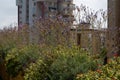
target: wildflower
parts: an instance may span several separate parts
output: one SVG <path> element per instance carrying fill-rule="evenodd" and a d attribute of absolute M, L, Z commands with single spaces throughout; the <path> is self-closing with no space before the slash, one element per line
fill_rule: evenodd
<path fill-rule="evenodd" d="M 114 53 L 113 55 L 114 57 L 118 57 L 118 53 Z"/>
<path fill-rule="evenodd" d="M 99 73 L 101 73 L 103 72 L 99 69 L 97 69 L 98 74 Z"/>

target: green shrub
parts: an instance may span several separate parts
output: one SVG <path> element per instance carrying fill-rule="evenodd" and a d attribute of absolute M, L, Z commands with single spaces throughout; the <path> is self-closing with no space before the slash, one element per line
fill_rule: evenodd
<path fill-rule="evenodd" d="M 60 48 L 61 47 L 55 47 L 57 48 L 53 47 L 49 47 L 51 46 L 43 48 L 42 47 L 42 52 L 41 50 L 42 55 L 40 56 L 39 57 L 35 62 L 36 63 L 31 63 L 30 66 L 29 66 L 25 69 L 25 73 L 24 78 L 26 80 L 47 80 L 48 79 L 49 80 L 50 74 L 50 67 L 53 62 L 54 62 L 58 55 L 57 51 L 58 52 Z"/>
<path fill-rule="evenodd" d="M 110 60 L 110 61 L 107 65 L 103 66 L 101 66 L 101 68 L 95 71 L 89 71 L 88 73 L 82 74 L 78 74 L 76 78 L 76 80 L 120 80 L 120 56 L 119 58 L 115 58 Z"/>
<path fill-rule="evenodd" d="M 43 56 L 42 54 L 39 59 L 34 63 L 31 63 L 29 67 L 26 69 L 25 70 L 25 77 L 24 75 L 25 80 L 46 80 L 44 79 L 51 80 L 73 80 L 75 77 L 77 73 L 84 73 L 88 71 L 89 70 L 96 70 L 97 66 L 96 62 L 93 59 L 93 58 L 88 55 L 87 52 L 84 51 L 76 47 L 66 47 L 60 46 L 55 48 L 50 47 L 43 50 L 42 52 Z"/>
<path fill-rule="evenodd" d="M 59 54 L 58 58 L 53 62 L 50 68 L 51 74 L 50 78 L 52 79 L 50 80 L 73 80 L 75 77 L 77 73 L 84 73 L 88 71 L 89 70 L 96 70 L 97 66 L 96 62 L 89 56 L 88 56 L 87 52 L 84 51 L 76 47 L 71 47 L 73 48 L 63 48 L 58 52 Z"/>
<path fill-rule="evenodd" d="M 6 63 L 7 71 L 9 74 L 10 75 L 15 77 L 15 75 L 16 77 L 21 70 L 22 72 L 24 68 L 28 66 L 30 66 L 28 65 L 32 62 L 35 62 L 38 58 L 40 56 L 39 49 L 37 46 L 31 45 L 27 45 L 29 46 L 23 46 L 20 48 L 14 48 L 9 51 L 6 57 Z"/>
<path fill-rule="evenodd" d="M 37 63 L 31 63 L 29 67 L 29 69 L 28 67 L 25 71 L 24 79 L 27 80 L 45 80 L 47 78 L 47 74 L 48 70 L 47 72 L 48 68 L 47 65 L 42 61 L 44 60 L 39 59 L 35 62 Z"/>

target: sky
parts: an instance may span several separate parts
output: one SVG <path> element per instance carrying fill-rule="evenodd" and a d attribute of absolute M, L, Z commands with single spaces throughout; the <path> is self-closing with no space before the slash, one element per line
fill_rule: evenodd
<path fill-rule="evenodd" d="M 8 28 L 9 25 L 17 23 L 17 11 L 16 0 L 0 0 L 0 29 L 1 29 L 7 26 Z M 97 10 L 102 9 L 107 10 L 107 0 L 74 0 L 74 3 L 78 6 L 82 4 L 83 4 L 90 8 L 94 10 Z"/>

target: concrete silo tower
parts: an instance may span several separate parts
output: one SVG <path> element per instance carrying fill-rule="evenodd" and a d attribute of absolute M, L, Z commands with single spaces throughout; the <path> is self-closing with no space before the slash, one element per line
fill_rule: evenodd
<path fill-rule="evenodd" d="M 108 32 L 109 30 L 108 38 L 108 42 L 109 40 L 108 45 L 108 52 L 109 54 L 114 53 L 112 54 L 117 53 L 119 53 L 120 55 L 120 0 L 108 0 Z"/>

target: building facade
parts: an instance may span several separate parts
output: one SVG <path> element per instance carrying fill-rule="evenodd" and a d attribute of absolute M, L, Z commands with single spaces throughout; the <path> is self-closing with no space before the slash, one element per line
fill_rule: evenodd
<path fill-rule="evenodd" d="M 34 21 L 34 19 L 38 18 L 42 18 L 49 17 L 61 14 L 61 15 L 65 17 L 65 16 L 69 16 L 72 15 L 72 12 L 74 8 L 73 0 L 16 0 L 16 4 L 18 7 L 18 25 L 22 24 L 26 24 L 33 25 Z"/>

